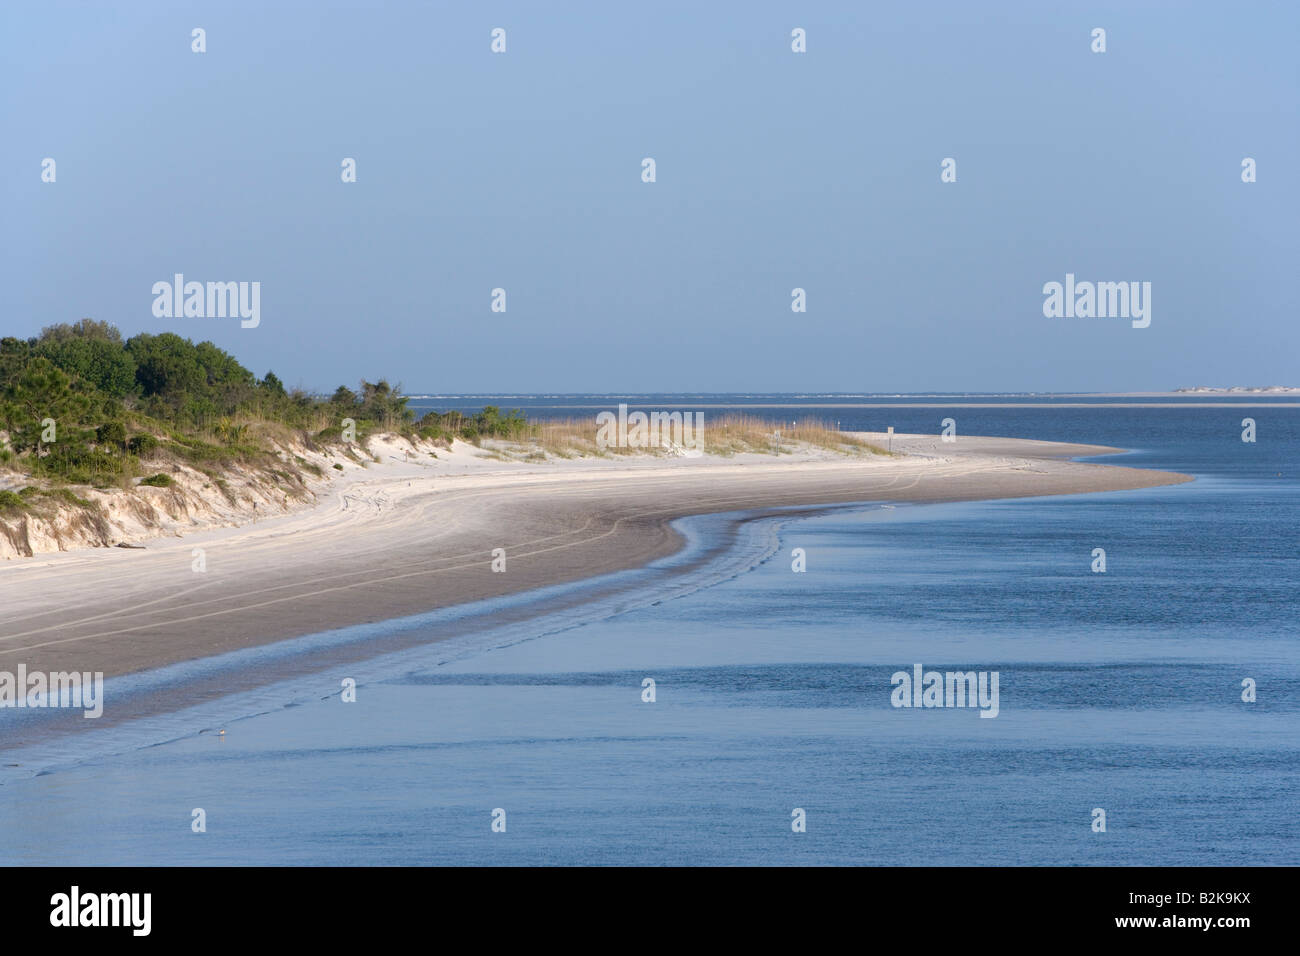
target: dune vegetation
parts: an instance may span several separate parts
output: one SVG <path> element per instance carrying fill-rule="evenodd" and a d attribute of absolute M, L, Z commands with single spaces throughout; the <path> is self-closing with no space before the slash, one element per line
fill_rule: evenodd
<path fill-rule="evenodd" d="M 88 489 L 174 488 L 173 474 L 195 473 L 235 504 L 229 481 L 239 477 L 296 498 L 307 497 L 307 475 L 319 478 L 337 457 L 363 464 L 373 460 L 366 447 L 368 437 L 386 433 L 445 447 L 458 439 L 478 446 L 482 456 L 511 461 L 542 461 L 559 458 L 682 454 L 671 442 L 652 448 L 626 448 L 597 442 L 597 426 L 593 418 L 529 422 L 518 409 L 507 414 L 492 405 L 475 414 L 431 411 L 419 418 L 398 385 L 362 380 L 356 390 L 341 385 L 328 397 L 288 388 L 271 370 L 259 377 L 210 341 L 197 343 L 173 333 L 141 334 L 125 340 L 111 324 L 85 319 L 47 327 L 36 338 L 0 338 L 0 518 L 26 513 L 47 515 L 64 505 L 95 511 Z M 699 435 L 704 453 L 728 456 L 740 453 L 778 455 L 811 448 L 846 455 L 885 454 L 881 449 L 812 419 L 787 429 L 752 416 L 731 414 L 709 419 Z"/>
<path fill-rule="evenodd" d="M 474 416 L 431 413 L 418 420 L 401 391 L 384 380 L 362 382 L 356 391 L 342 385 L 328 398 L 288 389 L 272 371 L 260 378 L 211 342 L 195 343 L 174 333 L 143 334 L 124 340 L 115 326 L 85 318 L 78 323 L 47 326 L 37 338 L 0 338 L 0 471 L 18 472 L 41 481 L 41 485 L 0 494 L 0 508 L 16 509 L 59 486 L 127 487 L 140 482 L 165 488 L 168 464 L 183 463 L 215 476 L 233 464 L 280 472 L 287 466 L 275 448 L 347 445 L 344 433 L 363 449 L 367 435 L 386 432 L 444 442 L 519 435 L 525 424 L 521 415 L 503 416 L 494 408 Z"/>

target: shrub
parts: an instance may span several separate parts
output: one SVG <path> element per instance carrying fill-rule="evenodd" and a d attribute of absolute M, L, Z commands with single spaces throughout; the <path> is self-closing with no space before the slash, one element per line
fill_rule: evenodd
<path fill-rule="evenodd" d="M 157 473 L 141 480 L 140 484 L 155 487 L 170 487 L 175 483 L 170 476 L 163 473 Z"/>
<path fill-rule="evenodd" d="M 75 484 L 101 485 L 109 483 L 121 473 L 121 459 L 101 449 L 92 449 L 71 436 L 49 447 L 50 451 L 46 456 L 29 459 L 29 466 L 33 473 Z"/>
<path fill-rule="evenodd" d="M 141 457 L 145 457 L 155 452 L 160 444 L 154 435 L 147 433 L 141 433 L 131 437 L 128 446 L 131 453 Z"/>
<path fill-rule="evenodd" d="M 101 444 L 112 444 L 120 447 L 126 440 L 125 426 L 119 421 L 110 421 L 99 425 L 96 429 L 96 443 Z"/>

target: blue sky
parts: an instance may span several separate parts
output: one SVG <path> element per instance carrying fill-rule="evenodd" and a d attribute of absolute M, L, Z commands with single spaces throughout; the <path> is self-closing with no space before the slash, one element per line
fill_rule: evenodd
<path fill-rule="evenodd" d="M 1197 384 L 1300 384 L 1300 313 L 1293 292 L 1300 254 L 1295 156 L 1300 155 L 1300 6 L 1290 3 L 461 3 L 40 3 L 0 11 L 4 335 L 35 335 L 43 325 L 88 316 L 116 323 L 125 333 L 169 331 L 216 342 L 254 369 L 315 390 L 383 375 L 413 391 L 769 391 L 1150 390 Z M 1045 319 L 1042 286 L 1070 272 L 1082 280 L 1152 282 L 1152 325 L 1138 330 L 1122 319 Z M 197 281 L 260 281 L 263 317 L 255 330 L 225 318 L 155 319 L 151 286 L 180 272 Z M 340 182 L 342 158 L 357 159 L 357 183 Z M 207 30 L 207 53 L 191 53 L 191 28 Z M 957 183 L 939 182 L 944 157 L 957 159 Z M 792 28 L 807 30 L 807 53 L 790 52 Z M 1090 51 L 1092 28 L 1107 29 L 1107 53 Z M 506 29 L 506 53 L 490 53 L 492 28 Z M 489 311 L 494 287 L 507 289 L 507 312 Z M 1257 160 L 1258 182 L 1241 183 L 1240 162 Z M 791 312 L 792 288 L 806 289 L 808 312 Z M 57 182 L 40 182 L 43 158 L 57 160 Z M 641 159 L 656 159 L 657 182 L 641 182 Z"/>

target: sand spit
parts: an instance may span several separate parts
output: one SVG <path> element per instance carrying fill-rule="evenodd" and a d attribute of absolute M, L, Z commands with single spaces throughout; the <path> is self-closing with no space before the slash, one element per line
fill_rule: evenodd
<path fill-rule="evenodd" d="M 391 439 L 370 445 L 380 461 L 319 482 L 311 507 L 282 503 L 284 514 L 226 528 L 178 524 L 165 537 L 145 540 L 145 549 L 91 548 L 0 562 L 0 670 L 97 671 L 117 675 L 338 627 L 397 617 L 642 565 L 676 550 L 682 544 L 668 522 L 686 514 L 865 501 L 938 502 L 1127 490 L 1192 480 L 1184 475 L 1067 460 L 1121 451 L 1113 448 L 967 436 L 946 444 L 935 436 L 893 435 L 894 456 L 844 457 L 822 452 L 775 456 L 592 459 L 538 462 L 505 461 L 461 442 L 430 457 L 428 452 Z M 494 549 L 505 549 L 506 572 L 492 571 Z M 883 445 L 885 435 L 861 435 Z M 240 515 L 218 514 L 233 524 Z"/>

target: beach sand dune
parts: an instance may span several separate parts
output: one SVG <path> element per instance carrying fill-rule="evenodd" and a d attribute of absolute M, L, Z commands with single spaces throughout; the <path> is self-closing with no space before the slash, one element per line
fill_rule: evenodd
<path fill-rule="evenodd" d="M 937 502 L 1125 490 L 1188 481 L 1187 475 L 1066 460 L 1120 451 L 1112 448 L 965 436 L 950 444 L 931 436 L 894 435 L 895 457 L 835 458 L 808 456 L 600 460 L 530 464 L 480 461 L 457 472 L 455 454 L 434 468 L 393 462 L 342 487 L 309 511 L 252 525 L 151 541 L 145 550 L 93 549 L 8 562 L 0 571 L 0 670 L 97 671 L 113 676 L 345 626 L 391 618 L 639 566 L 677 550 L 682 542 L 668 522 L 690 514 L 856 502 Z M 492 572 L 493 549 L 506 551 L 506 573 Z M 202 549 L 206 571 L 194 571 L 196 547 Z M 883 445 L 885 435 L 865 435 Z"/>

